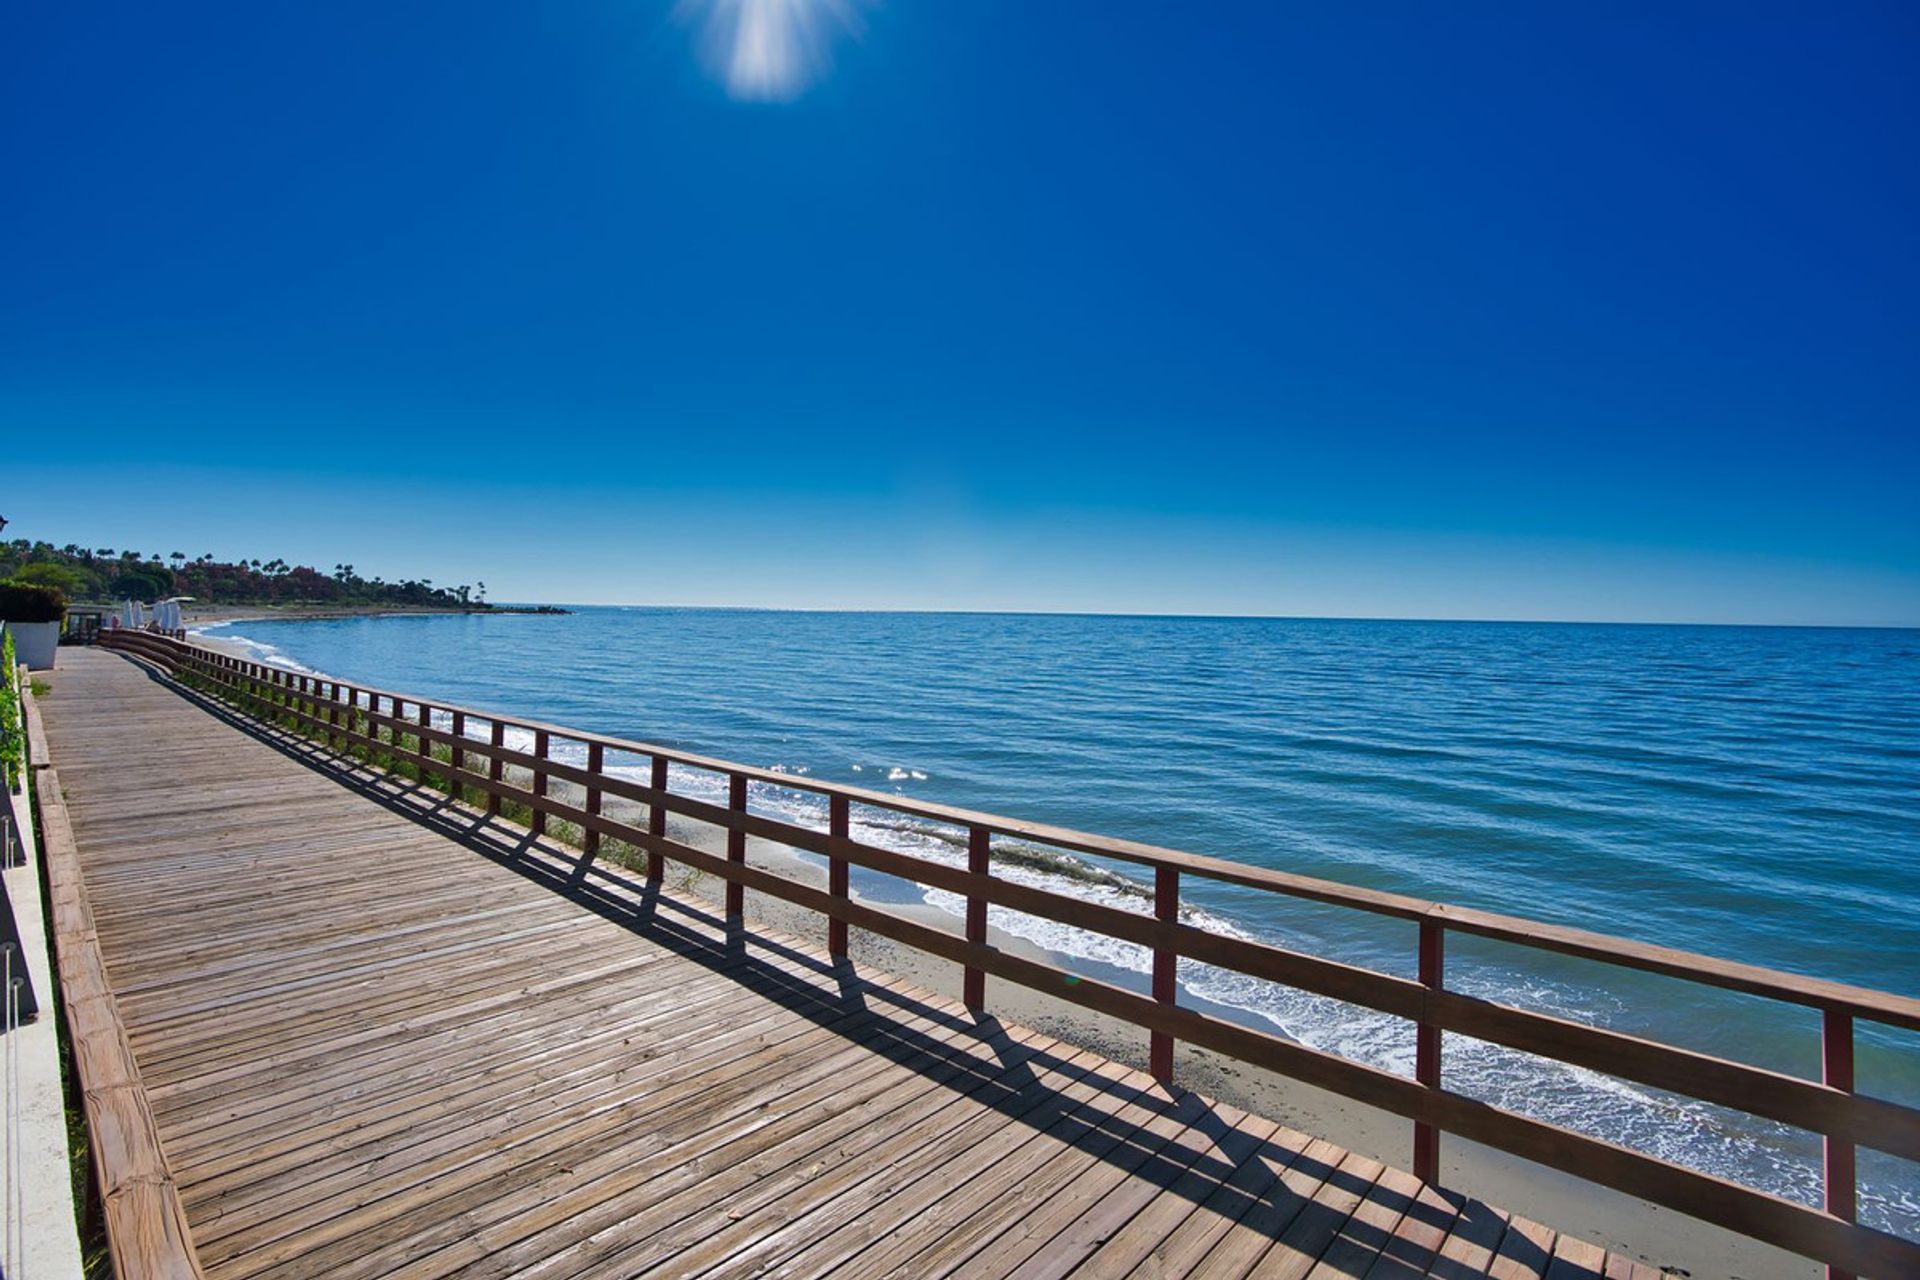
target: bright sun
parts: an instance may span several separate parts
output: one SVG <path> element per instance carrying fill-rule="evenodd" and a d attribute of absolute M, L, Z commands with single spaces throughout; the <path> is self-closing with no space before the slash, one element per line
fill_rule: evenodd
<path fill-rule="evenodd" d="M 699 24 L 702 58 L 734 99 L 764 102 L 791 101 L 819 78 L 829 66 L 832 41 L 843 34 L 857 34 L 861 27 L 858 0 L 680 0 L 677 12 Z"/>

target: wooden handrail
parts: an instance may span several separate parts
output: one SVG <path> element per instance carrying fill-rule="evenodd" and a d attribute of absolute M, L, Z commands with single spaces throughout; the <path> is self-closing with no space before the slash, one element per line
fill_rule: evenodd
<path fill-rule="evenodd" d="M 1013 981 L 1134 1023 L 1150 1032 L 1153 1074 L 1170 1079 L 1173 1041 L 1182 1039 L 1395 1112 L 1416 1121 L 1415 1172 L 1430 1180 L 1437 1176 L 1437 1133 L 1457 1134 L 1710 1220 L 1828 1263 L 1833 1274 L 1920 1274 L 1920 1243 L 1854 1224 L 1853 1159 L 1857 1144 L 1920 1161 L 1920 1110 L 1854 1092 L 1851 1065 L 1854 1019 L 1920 1030 L 1919 1000 L 1512 917 L 1466 909 L 802 778 L 646 744 L 317 677 L 147 635 L 107 632 L 102 639 L 319 741 L 356 747 L 486 797 L 490 815 L 506 801 L 526 810 L 537 830 L 549 817 L 575 824 L 595 850 L 609 838 L 646 852 L 650 880 L 671 859 L 723 878 L 729 914 L 739 913 L 744 889 L 766 892 L 827 916 L 830 952 L 844 955 L 847 926 L 863 928 L 964 966 L 967 1004 L 982 1007 L 986 975 Z M 1487 1104 L 1444 1088 L 1440 1060 L 1443 1031 L 1452 1031 L 1812 1130 L 1826 1141 L 1826 1208 L 1815 1209 Z M 1448 991 L 1440 965 L 1449 929 L 1822 1009 L 1826 1076 L 1818 1082 Z M 1182 956 L 1405 1018 L 1417 1025 L 1419 1068 L 1411 1080 L 1177 1005 L 1172 977 Z M 1419 922 L 1419 978 L 1413 980 L 1197 928 L 1178 919 L 1179 880 L 1185 874 Z M 1154 954 L 1150 997 L 1009 954 L 987 943 L 986 906 L 1003 906 L 1146 947 Z M 1154 867 L 1152 913 L 1133 912 L 994 876 L 992 837 L 1005 836 Z M 907 878 L 966 897 L 966 931 L 959 937 L 848 897 L 844 880 L 848 864 Z M 847 812 L 855 803 L 962 827 L 968 842 L 964 869 L 852 839 Z M 744 862 L 749 835 L 827 857 L 830 887 L 824 891 Z M 748 811 L 751 783 L 827 797 L 826 831 Z M 667 785 L 669 762 L 727 778 L 725 805 L 673 793 Z M 724 856 L 667 836 L 668 812 L 726 831 Z M 650 759 L 648 783 L 605 772 L 609 752 Z M 603 795 L 647 805 L 645 827 L 605 815 Z M 585 745 L 586 767 L 553 758 L 555 740 Z M 505 726 L 534 734 L 532 753 L 505 746 Z M 582 805 L 548 794 L 552 779 L 584 789 Z M 505 778 L 507 765 L 531 775 L 528 787 Z M 490 724 L 485 739 L 466 730 L 474 720 Z"/>

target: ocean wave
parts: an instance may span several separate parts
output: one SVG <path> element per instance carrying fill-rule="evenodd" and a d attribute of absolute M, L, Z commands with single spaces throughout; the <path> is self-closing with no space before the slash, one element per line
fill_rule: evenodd
<path fill-rule="evenodd" d="M 205 636 L 218 629 L 226 633 L 214 638 L 244 646 L 245 656 L 251 660 L 284 668 L 304 675 L 326 677 L 327 673 L 298 661 L 273 644 L 236 632 L 224 630 L 235 625 L 230 622 L 213 622 L 185 628 L 189 636 Z"/>

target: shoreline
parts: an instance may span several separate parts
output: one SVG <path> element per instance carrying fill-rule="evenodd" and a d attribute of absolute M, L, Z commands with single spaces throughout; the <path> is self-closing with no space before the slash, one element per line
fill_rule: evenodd
<path fill-rule="evenodd" d="M 365 617 L 546 616 L 570 612 L 555 606 L 440 607 L 419 605 L 329 605 L 323 604 L 245 605 L 195 604 L 182 606 L 182 622 L 187 628 L 233 622 L 326 620 Z"/>
<path fill-rule="evenodd" d="M 1442 1184 L 1595 1244 L 1631 1255 L 1670 1274 L 1738 1280 L 1812 1280 L 1822 1268 L 1792 1254 L 1636 1198 L 1450 1135 L 1441 1135 Z M 1409 1165 L 1412 1122 L 1354 1100 L 1213 1052 L 1177 1043 L 1175 1061 L 1177 1084 L 1404 1170 Z M 988 1008 L 998 1016 L 1145 1070 L 1147 1031 L 1035 990 L 988 978 Z M 952 963 L 856 928 L 850 931 L 850 956 L 860 965 L 908 979 L 940 995 L 959 998 L 962 971 Z M 749 889 L 747 896 L 748 919 L 802 940 L 824 938 L 825 920 L 806 909 Z M 750 837 L 747 860 L 756 866 L 820 888 L 826 884 L 825 869 L 786 847 Z M 989 942 L 1010 954 L 1073 971 L 1074 958 L 990 925 Z M 675 839 L 724 857 L 724 832 L 675 814 L 668 829 Z M 948 932 L 959 932 L 961 918 L 928 902 L 871 904 Z M 712 876 L 669 865 L 669 883 L 685 893 L 719 904 L 724 884 Z M 260 654 L 240 639 L 199 634 L 197 642 L 235 656 L 260 661 Z M 646 813 L 643 805 L 607 799 L 607 815 L 631 820 Z M 193 620 L 192 625 L 276 618 L 264 612 Z M 556 798 L 572 789 L 571 784 L 554 782 Z"/>

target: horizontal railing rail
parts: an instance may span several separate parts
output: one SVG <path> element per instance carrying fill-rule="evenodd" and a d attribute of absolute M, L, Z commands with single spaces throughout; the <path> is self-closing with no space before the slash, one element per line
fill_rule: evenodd
<path fill-rule="evenodd" d="M 1438 1179 L 1438 1133 L 1449 1132 L 1719 1224 L 1827 1264 L 1832 1275 L 1920 1275 L 1920 1243 L 1856 1223 L 1855 1151 L 1860 1145 L 1920 1162 L 1920 1110 L 1855 1091 L 1852 1075 L 1855 1021 L 1920 1031 L 1920 1000 L 1519 918 L 1447 905 L 756 768 L 668 748 L 455 705 L 249 660 L 149 634 L 106 631 L 101 641 L 340 751 L 411 768 L 424 783 L 483 798 L 490 815 L 516 805 L 536 833 L 556 819 L 579 828 L 587 861 L 611 838 L 646 854 L 646 876 L 657 883 L 671 860 L 724 880 L 728 913 L 740 914 L 746 888 L 769 894 L 827 916 L 831 954 L 846 955 L 848 927 L 861 928 L 961 965 L 966 1005 L 982 1009 L 989 975 L 1128 1021 L 1148 1031 L 1151 1072 L 1170 1084 L 1174 1041 L 1186 1041 L 1413 1119 L 1413 1171 L 1428 1182 Z M 1824 1207 L 1818 1209 L 1480 1101 L 1443 1087 L 1441 1032 L 1453 1032 L 1809 1130 L 1823 1138 Z M 1821 1012 L 1823 1079 L 1816 1081 L 1448 990 L 1444 981 L 1445 937 L 1454 931 L 1804 1006 Z M 1179 1005 L 1174 974 L 1183 957 L 1402 1018 L 1414 1024 L 1416 1071 L 1410 1079 Z M 1179 918 L 1181 877 L 1186 875 L 1409 921 L 1418 926 L 1417 977 L 1411 979 L 1192 926 Z M 1145 995 L 1010 953 L 990 944 L 985 922 L 990 904 L 1145 947 L 1153 956 L 1151 991 Z M 1153 868 L 1152 912 L 1133 912 L 994 875 L 995 837 Z M 966 898 L 964 931 L 956 935 L 849 896 L 848 866 L 910 879 Z M 914 817 L 966 832 L 965 868 L 860 841 L 850 834 L 852 805 Z M 826 857 L 826 890 L 745 862 L 748 836 Z M 822 796 L 827 802 L 826 829 L 748 811 L 751 786 Z M 725 805 L 670 790 L 669 764 L 727 779 Z M 707 851 L 668 835 L 667 814 L 725 830 L 726 854 Z M 647 782 L 607 771 L 608 753 L 648 760 Z M 645 825 L 605 813 L 609 796 L 646 806 Z M 556 743 L 584 750 L 585 764 L 554 758 Z M 550 793 L 554 781 L 582 789 L 579 804 Z M 531 751 L 505 743 L 507 729 L 531 737 Z"/>

